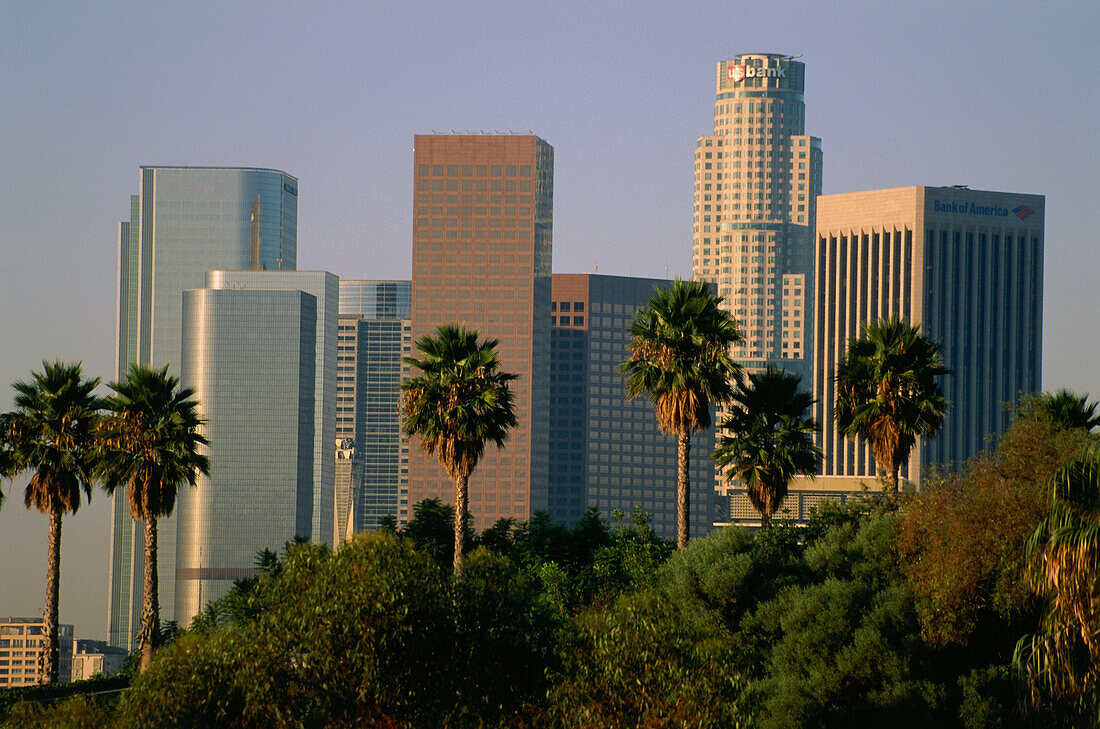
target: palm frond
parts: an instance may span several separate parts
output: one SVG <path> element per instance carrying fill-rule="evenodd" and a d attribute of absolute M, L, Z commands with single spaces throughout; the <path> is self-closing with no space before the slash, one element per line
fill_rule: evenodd
<path fill-rule="evenodd" d="M 100 448 L 97 469 L 105 488 L 109 493 L 126 484 L 131 516 L 142 521 L 172 514 L 179 486 L 186 484 L 195 486 L 199 475 L 210 473 L 210 461 L 203 448 L 209 443 L 200 431 L 203 423 L 193 390 L 179 387 L 179 379 L 168 374 L 167 367 L 156 369 L 136 364 L 129 371 L 125 380 L 108 384 L 114 394 L 106 399 L 107 414 L 99 425 Z"/>
<path fill-rule="evenodd" d="M 466 478 L 476 467 L 489 441 L 502 448 L 517 423 L 510 384 L 518 375 L 500 371 L 496 352 L 497 340 L 489 339 L 478 341 L 478 331 L 455 326 L 440 326 L 434 337 L 425 335 L 416 342 L 421 358 L 406 357 L 406 361 L 421 371 L 420 375 L 403 383 L 401 404 L 405 434 L 419 438 L 424 451 L 436 457 L 453 479 Z"/>
<path fill-rule="evenodd" d="M 670 287 L 657 289 L 647 305 L 636 313 L 630 328 L 630 356 L 619 368 L 625 377 L 628 398 L 647 396 L 653 403 L 659 426 L 667 433 L 695 432 L 711 425 L 710 407 L 730 400 L 740 370 L 730 357 L 729 348 L 741 340 L 736 321 L 720 307 L 722 301 L 704 282 L 676 280 Z"/>
<path fill-rule="evenodd" d="M 850 341 L 846 355 L 837 366 L 835 416 L 838 427 L 846 436 L 868 441 L 878 466 L 889 474 L 896 473 L 899 466 L 906 461 L 917 437 L 933 435 L 942 426 L 947 404 L 936 378 L 951 373 L 943 364 L 940 344 L 921 336 L 919 328 L 897 318 L 864 325 L 864 338 Z"/>

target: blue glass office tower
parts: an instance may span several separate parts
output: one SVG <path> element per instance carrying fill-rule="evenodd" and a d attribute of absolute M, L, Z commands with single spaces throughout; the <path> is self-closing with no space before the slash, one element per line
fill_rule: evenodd
<path fill-rule="evenodd" d="M 408 442 L 401 433 L 399 411 L 399 384 L 408 374 L 408 366 L 401 360 L 411 352 L 411 281 L 372 281 L 349 280 L 340 282 L 340 325 L 337 412 L 337 531 L 340 538 L 353 531 L 375 530 L 383 516 L 395 516 L 399 524 L 406 522 L 408 479 Z"/>
<path fill-rule="evenodd" d="M 251 168 L 171 167 L 141 167 L 140 194 L 131 197 L 130 219 L 119 228 L 119 258 L 117 351 L 118 375 L 122 377 L 133 362 L 168 367 L 171 374 L 180 375 L 183 290 L 204 287 L 206 271 L 214 269 L 291 270 L 296 269 L 298 181 L 281 171 Z M 140 621 L 143 566 L 142 525 L 130 519 L 125 492 L 118 492 L 112 512 L 108 618 L 110 644 L 133 650 Z M 174 616 L 176 523 L 171 517 L 159 521 L 160 604 L 163 616 Z"/>
<path fill-rule="evenodd" d="M 677 523 L 676 490 L 678 450 L 676 437 L 660 432 L 651 403 L 644 397 L 629 400 L 619 366 L 628 356 L 629 328 L 635 312 L 647 305 L 657 287 L 667 287 L 672 281 L 588 274 L 553 274 L 551 308 L 550 405 L 548 410 L 550 459 L 548 509 L 555 521 L 574 524 L 586 508 L 597 507 L 607 520 L 619 509 L 628 517 L 637 506 L 652 516 L 651 527 L 664 538 L 675 539 Z M 715 430 L 710 428 L 691 436 L 689 529 L 692 537 L 701 537 L 711 530 L 716 514 L 714 471 L 710 456 L 715 444 Z"/>

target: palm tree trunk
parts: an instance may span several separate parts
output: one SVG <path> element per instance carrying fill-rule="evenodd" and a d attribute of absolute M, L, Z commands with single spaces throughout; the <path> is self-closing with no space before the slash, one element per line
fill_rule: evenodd
<path fill-rule="evenodd" d="M 144 592 L 139 639 L 141 653 L 139 665 L 139 672 L 145 672 L 151 664 L 156 641 L 159 635 L 159 608 L 157 560 L 157 517 L 149 515 L 145 521 L 145 554 Z"/>
<path fill-rule="evenodd" d="M 891 466 L 888 472 L 888 480 L 890 487 L 891 493 L 896 496 L 899 492 L 899 485 L 900 463 L 891 462 Z"/>
<path fill-rule="evenodd" d="M 877 468 L 881 469 L 884 473 L 890 492 L 894 494 L 898 494 L 898 481 L 900 464 L 896 463 L 892 453 L 882 448 L 876 448 L 872 443 L 872 454 Z"/>
<path fill-rule="evenodd" d="M 690 505 L 689 482 L 690 434 L 686 432 L 681 432 L 678 437 L 677 503 L 677 549 L 685 549 L 689 540 L 689 521 Z"/>
<path fill-rule="evenodd" d="M 44 614 L 44 642 L 39 653 L 39 676 L 42 683 L 58 683 L 59 673 L 58 659 L 59 655 L 58 619 L 59 607 L 60 552 L 62 512 L 58 507 L 50 512 L 48 547 L 48 560 L 45 609 Z"/>
<path fill-rule="evenodd" d="M 455 480 L 454 540 L 454 551 L 453 572 L 456 577 L 460 575 L 465 545 L 465 525 L 468 502 L 468 476 L 461 476 Z"/>

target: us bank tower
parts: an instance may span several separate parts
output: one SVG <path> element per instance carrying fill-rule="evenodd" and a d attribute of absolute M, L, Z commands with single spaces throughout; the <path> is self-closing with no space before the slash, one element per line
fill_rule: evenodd
<path fill-rule="evenodd" d="M 693 278 L 714 283 L 740 327 L 744 340 L 734 351 L 735 359 L 750 370 L 773 365 L 801 375 L 808 389 L 812 367 L 811 347 L 816 197 L 821 192 L 821 139 L 805 135 L 804 64 L 788 55 L 749 52 L 717 64 L 713 134 L 698 138 L 695 151 L 693 237 Z"/>

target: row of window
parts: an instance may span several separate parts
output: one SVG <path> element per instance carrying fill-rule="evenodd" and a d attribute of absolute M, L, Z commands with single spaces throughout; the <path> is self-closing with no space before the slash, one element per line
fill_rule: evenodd
<path fill-rule="evenodd" d="M 530 165 L 435 165 L 419 164 L 417 170 L 418 176 L 424 177 L 430 174 L 437 177 L 441 176 L 456 177 L 486 176 L 497 177 L 505 176 L 510 177 L 531 177 L 532 169 Z"/>

